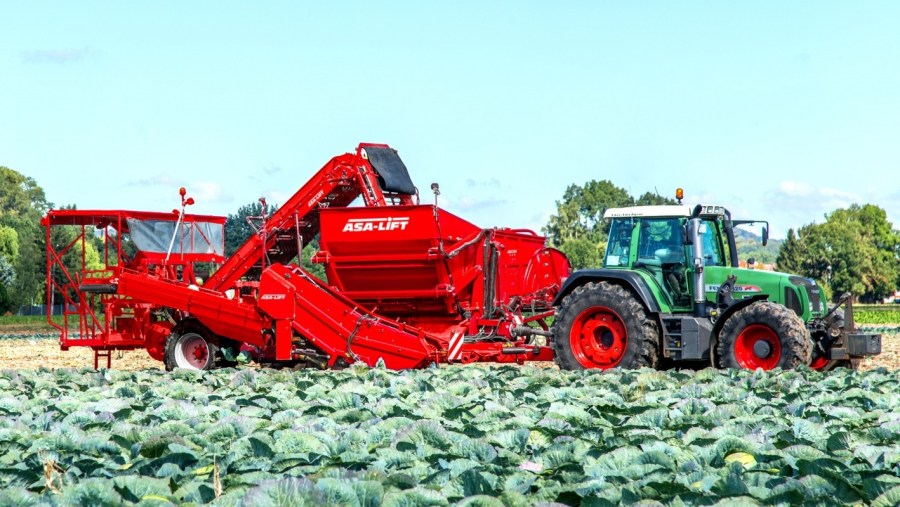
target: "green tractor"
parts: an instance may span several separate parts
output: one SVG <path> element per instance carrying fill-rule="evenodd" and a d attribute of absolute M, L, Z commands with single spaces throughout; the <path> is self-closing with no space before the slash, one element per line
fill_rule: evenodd
<path fill-rule="evenodd" d="M 610 233 L 602 268 L 579 270 L 569 276 L 556 299 L 557 314 L 553 327 L 553 345 L 557 362 L 562 369 L 665 367 L 691 362 L 725 368 L 793 369 L 805 364 L 821 371 L 841 366 L 855 368 L 864 357 L 881 353 L 881 335 L 857 333 L 853 322 L 851 297 L 846 294 L 835 307 L 830 307 L 815 282 L 804 277 L 739 267 L 735 238 L 736 225 L 768 222 L 751 220 L 732 220 L 730 212 L 721 206 L 664 205 L 608 209 L 603 217 L 610 222 Z M 767 227 L 762 228 L 762 241 L 765 246 L 768 236 Z M 840 307 L 849 300 L 846 312 Z"/>

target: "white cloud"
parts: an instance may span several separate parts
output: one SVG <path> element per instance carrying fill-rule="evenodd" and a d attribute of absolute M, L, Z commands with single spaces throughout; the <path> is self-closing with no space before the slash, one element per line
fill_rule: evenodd
<path fill-rule="evenodd" d="M 71 49 L 46 49 L 26 50 L 21 53 L 21 58 L 24 63 L 35 64 L 65 64 L 78 61 L 88 57 L 92 52 L 89 48 Z"/>
<path fill-rule="evenodd" d="M 779 183 L 778 187 L 778 191 L 785 196 L 792 197 L 805 197 L 811 195 L 814 191 L 813 187 L 806 183 L 787 180 Z"/>
<path fill-rule="evenodd" d="M 855 203 L 862 204 L 873 201 L 872 196 L 868 198 L 854 192 L 836 188 L 818 187 L 810 183 L 791 180 L 784 180 L 777 183 L 759 203 L 765 206 L 764 211 L 772 225 L 771 236 L 779 239 L 786 234 L 788 228 L 797 228 L 806 224 L 823 222 L 825 215 L 837 209 L 846 208 Z"/>
<path fill-rule="evenodd" d="M 843 208 L 855 203 L 863 203 L 867 201 L 857 193 L 834 188 L 816 187 L 808 183 L 789 180 L 779 182 L 777 190 L 772 194 L 778 205 L 787 208 L 830 211 L 839 208 Z"/>

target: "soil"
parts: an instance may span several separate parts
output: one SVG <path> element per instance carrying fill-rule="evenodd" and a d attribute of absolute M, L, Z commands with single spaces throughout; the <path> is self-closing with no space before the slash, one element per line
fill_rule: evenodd
<path fill-rule="evenodd" d="M 74 347 L 66 351 L 61 351 L 57 340 L 45 338 L 18 338 L 14 339 L 0 339 L 0 369 L 23 369 L 54 368 L 92 368 L 94 359 L 93 352 L 90 348 Z M 892 333 L 882 333 L 882 354 L 863 361 L 861 369 L 871 369 L 882 367 L 892 370 L 900 370 L 900 326 Z M 153 359 L 143 350 L 112 352 L 111 368 L 124 370 L 163 369 L 162 363 Z M 106 366 L 104 357 L 98 362 L 101 368 Z"/>
<path fill-rule="evenodd" d="M 76 368 L 94 368 L 94 354 L 90 348 L 82 347 L 73 347 L 66 351 L 60 350 L 58 340 L 42 338 L 38 339 L 22 338 L 24 339 L 6 339 L 0 340 L 0 369 Z M 162 362 L 155 360 L 144 350 L 130 350 L 128 351 L 113 351 L 111 357 L 111 367 L 115 369 L 128 370 L 136 370 L 152 368 L 157 369 L 163 369 Z M 106 368 L 106 358 L 100 358 L 98 362 L 101 368 Z"/>

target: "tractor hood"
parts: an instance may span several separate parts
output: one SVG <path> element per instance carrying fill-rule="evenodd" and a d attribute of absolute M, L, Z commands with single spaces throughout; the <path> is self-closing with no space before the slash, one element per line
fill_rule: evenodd
<path fill-rule="evenodd" d="M 824 315 L 826 308 L 821 289 L 814 281 L 803 277 L 777 272 L 738 268 L 707 266 L 705 270 L 705 289 L 708 300 L 715 301 L 718 288 L 727 278 L 729 274 L 734 274 L 736 278 L 734 290 L 734 299 L 740 299 L 764 294 L 771 301 L 782 304 L 797 313 L 805 322 L 813 318 L 819 318 Z"/>

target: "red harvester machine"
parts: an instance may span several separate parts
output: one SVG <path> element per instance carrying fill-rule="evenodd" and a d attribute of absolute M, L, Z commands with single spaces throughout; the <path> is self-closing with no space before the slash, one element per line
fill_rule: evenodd
<path fill-rule="evenodd" d="M 231 257 L 224 257 L 224 217 L 184 214 L 191 201 L 182 190 L 182 209 L 171 214 L 129 211 L 51 210 L 43 220 L 47 236 L 48 309 L 55 301 L 63 306 L 63 324 L 48 320 L 59 329 L 61 349 L 85 345 L 95 350 L 95 368 L 115 350 L 143 348 L 168 367 L 208 369 L 231 362 L 232 354 L 245 349 L 260 363 L 292 366 L 341 367 L 359 361 L 373 366 L 381 358 L 389 369 L 417 368 L 436 363 L 551 361 L 547 317 L 553 315 L 552 302 L 570 268 L 563 253 L 545 246 L 544 238 L 527 229 L 482 229 L 434 205 L 418 205 L 418 193 L 396 151 L 384 144 L 360 144 L 356 151 L 333 158 L 274 214 L 261 217 L 255 233 Z M 325 267 L 328 282 L 319 280 L 291 261 L 318 235 L 320 249 L 312 259 Z M 105 235 L 100 269 L 88 269 L 84 244 L 97 229 Z M 67 244 L 53 245 L 53 227 L 80 226 L 81 234 Z M 81 252 L 81 269 L 67 269 L 65 259 Z M 349 206 L 361 196 L 364 206 Z"/>

